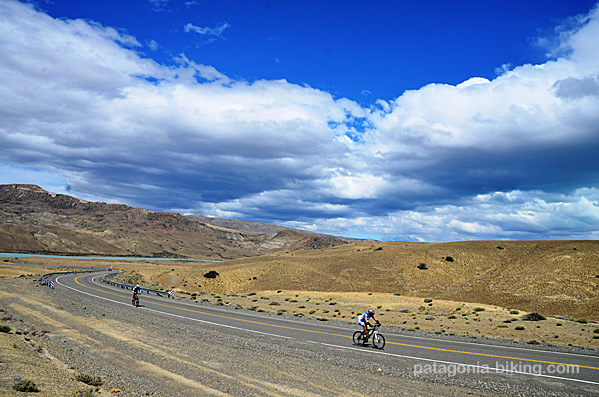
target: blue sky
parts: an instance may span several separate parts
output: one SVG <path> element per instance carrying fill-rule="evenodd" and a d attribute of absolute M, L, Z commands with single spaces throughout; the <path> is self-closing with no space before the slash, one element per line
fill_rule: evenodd
<path fill-rule="evenodd" d="M 0 183 L 36 183 L 45 189 L 86 199 L 126 204 L 156 210 L 268 222 L 326 233 L 387 240 L 434 241 L 497 239 L 599 239 L 599 56 L 599 9 L 595 1 L 470 1 L 456 2 L 272 1 L 49 1 L 19 2 L 10 0 L 0 3 L 0 93 L 5 100 L 0 105 Z"/>

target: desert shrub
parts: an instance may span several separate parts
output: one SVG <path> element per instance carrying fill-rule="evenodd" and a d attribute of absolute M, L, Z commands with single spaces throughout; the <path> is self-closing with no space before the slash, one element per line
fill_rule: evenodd
<path fill-rule="evenodd" d="M 453 315 L 449 315 L 448 318 L 449 319 L 456 319 L 457 317 L 458 316 L 451 314 Z"/>
<path fill-rule="evenodd" d="M 515 315 L 519 314 L 519 311 L 517 310 L 510 310 L 510 314 L 514 314 Z"/>
<path fill-rule="evenodd" d="M 515 330 L 525 330 L 525 327 L 520 325 L 518 326 L 517 327 L 516 325 Z"/>
<path fill-rule="evenodd" d="M 27 379 L 22 379 L 12 387 L 17 391 L 22 392 L 37 392 L 41 391 L 39 389 L 32 380 Z"/>
<path fill-rule="evenodd" d="M 316 311 L 317 310 L 310 310 L 309 314 L 314 314 Z"/>
<path fill-rule="evenodd" d="M 433 299 L 429 298 L 425 298 L 424 301 L 425 303 L 429 303 L 433 301 Z"/>
<path fill-rule="evenodd" d="M 480 307 L 476 307 L 472 310 L 475 312 L 478 312 L 485 311 L 485 308 Z"/>
<path fill-rule="evenodd" d="M 401 309 L 400 312 L 403 313 L 408 313 L 411 311 L 408 309 Z"/>
<path fill-rule="evenodd" d="M 382 305 L 379 305 L 378 304 L 377 309 L 381 309 L 382 307 Z"/>
<path fill-rule="evenodd" d="M 444 259 L 448 262 L 454 262 L 454 258 L 450 256 L 448 256 Z"/>
<path fill-rule="evenodd" d="M 276 306 L 280 306 L 280 303 L 275 301 L 273 301 L 269 303 L 269 305 Z"/>
<path fill-rule="evenodd" d="M 426 263 L 421 263 L 417 266 L 418 269 L 425 270 L 429 268 L 427 266 Z"/>
<path fill-rule="evenodd" d="M 96 377 L 90 374 L 80 373 L 79 373 L 76 378 L 79 381 L 86 384 L 93 386 L 98 386 L 102 385 L 102 382 L 99 377 Z"/>
<path fill-rule="evenodd" d="M 576 322 L 584 324 L 586 324 L 589 322 L 585 319 L 577 319 Z"/>
<path fill-rule="evenodd" d="M 435 318 L 436 317 L 432 315 L 428 315 L 430 316 L 425 317 L 425 320 L 434 320 Z"/>
<path fill-rule="evenodd" d="M 497 328 L 508 328 L 508 326 L 506 325 L 497 325 Z"/>
<path fill-rule="evenodd" d="M 213 270 L 212 270 L 202 275 L 206 278 L 207 278 L 213 279 L 219 276 L 219 273 Z"/>
<path fill-rule="evenodd" d="M 599 328 L 595 329 L 594 328 L 593 333 L 599 334 Z"/>
<path fill-rule="evenodd" d="M 338 303 L 334 302 L 329 302 L 329 305 L 335 305 Z"/>
<path fill-rule="evenodd" d="M 9 326 L 3 325 L 1 326 L 0 327 L 0 332 L 4 333 L 8 333 L 12 330 L 11 329 Z"/>
<path fill-rule="evenodd" d="M 521 316 L 522 320 L 527 321 L 537 321 L 546 320 L 546 317 L 543 316 L 536 312 L 534 312 Z"/>
<path fill-rule="evenodd" d="M 248 296 L 253 296 L 257 294 L 256 292 L 252 292 L 248 293 Z"/>
<path fill-rule="evenodd" d="M 599 339 L 599 335 L 593 335 L 593 339 Z"/>
<path fill-rule="evenodd" d="M 93 389 L 90 389 L 82 391 L 80 390 L 76 391 L 73 395 L 75 397 L 92 397 L 94 396 L 93 391 Z"/>
<path fill-rule="evenodd" d="M 556 326 L 561 326 L 564 324 L 560 323 L 556 323 Z"/>

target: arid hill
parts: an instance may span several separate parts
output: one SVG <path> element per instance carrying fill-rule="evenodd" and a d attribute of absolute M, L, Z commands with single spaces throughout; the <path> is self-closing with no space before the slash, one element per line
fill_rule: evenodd
<path fill-rule="evenodd" d="M 348 242 L 330 236 L 317 236 L 287 229 L 268 233 L 260 233 L 227 229 L 191 219 L 175 213 L 159 213 L 130 206 L 86 201 L 69 196 L 47 192 L 36 185 L 0 185 L 0 251 L 72 254 L 82 254 L 225 259 L 253 256 L 284 250 L 296 250 L 337 246 Z"/>
<path fill-rule="evenodd" d="M 443 243 L 413 243 L 395 242 L 350 244 L 322 250 L 283 252 L 252 258 L 246 258 L 215 264 L 200 264 L 182 272 L 169 269 L 148 279 L 165 287 L 198 292 L 239 293 L 270 290 L 307 290 L 329 292 L 366 292 L 399 294 L 403 296 L 426 297 L 456 301 L 482 303 L 547 314 L 599 320 L 599 241 L 475 241 Z M 202 276 L 209 270 L 216 270 L 220 275 L 213 280 Z"/>

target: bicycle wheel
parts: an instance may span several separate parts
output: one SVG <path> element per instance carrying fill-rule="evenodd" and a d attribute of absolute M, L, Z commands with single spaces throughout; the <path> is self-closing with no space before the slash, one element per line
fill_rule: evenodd
<path fill-rule="evenodd" d="M 383 335 L 378 333 L 372 336 L 372 342 L 375 348 L 379 349 L 383 349 L 385 345 L 385 339 Z"/>
<path fill-rule="evenodd" d="M 362 346 L 364 342 L 364 339 L 362 331 L 356 331 L 353 335 L 353 341 L 354 345 L 358 346 Z"/>

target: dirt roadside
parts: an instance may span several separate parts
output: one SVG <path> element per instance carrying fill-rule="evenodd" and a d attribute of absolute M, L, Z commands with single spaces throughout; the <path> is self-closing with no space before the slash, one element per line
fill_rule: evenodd
<path fill-rule="evenodd" d="M 0 333 L 0 395 L 14 395 L 13 385 L 20 379 L 32 379 L 42 391 L 35 395 L 62 396 L 107 395 L 131 396 L 210 395 L 362 395 L 364 390 L 381 395 L 487 395 L 520 393 L 525 396 L 536 392 L 508 384 L 452 379 L 416 379 L 405 366 L 378 366 L 357 362 L 354 357 L 330 357 L 310 345 L 297 346 L 239 335 L 219 334 L 219 344 L 212 343 L 214 337 L 209 330 L 186 324 L 167 324 L 134 311 L 92 300 L 71 291 L 53 290 L 38 284 L 40 268 L 20 268 L 21 277 L 0 279 L 0 324 L 11 328 L 10 333 Z M 538 340 L 546 334 L 558 334 L 560 342 L 573 344 L 594 343 L 596 324 L 551 318 L 541 322 L 511 321 L 525 313 L 492 306 L 400 296 L 391 294 L 329 293 L 313 291 L 286 291 L 278 290 L 241 294 L 177 294 L 178 298 L 244 310 L 267 311 L 289 317 L 314 317 L 314 321 L 355 321 L 355 314 L 374 303 L 382 323 L 412 330 L 417 333 L 429 332 L 479 338 L 495 335 L 498 330 L 512 333 L 523 340 Z M 90 386 L 75 379 L 80 374 L 90 374 L 102 381 L 101 386 Z M 526 330 L 514 329 L 524 323 Z"/>
<path fill-rule="evenodd" d="M 56 291 L 37 284 L 37 277 L 0 280 L 0 325 L 10 327 L 10 333 L 0 333 L 0 395 L 15 395 L 14 385 L 21 379 L 30 379 L 40 388 L 39 396 L 137 396 L 254 395 L 277 396 L 341 395 L 346 396 L 374 393 L 378 395 L 436 395 L 445 396 L 466 394 L 481 395 L 496 394 L 488 384 L 481 390 L 452 381 L 447 384 L 436 381 L 432 383 L 414 378 L 409 368 L 376 366 L 343 354 L 332 357 L 315 346 L 244 335 L 220 333 L 216 344 L 211 330 L 182 322 L 166 324 L 158 318 L 147 316 L 126 306 L 105 304 L 70 291 Z M 76 380 L 78 374 L 89 374 L 103 382 L 101 386 L 93 387 Z"/>

